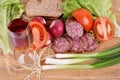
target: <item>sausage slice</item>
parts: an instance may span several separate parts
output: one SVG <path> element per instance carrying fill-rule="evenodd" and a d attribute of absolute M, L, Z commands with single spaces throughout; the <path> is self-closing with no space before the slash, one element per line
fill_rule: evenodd
<path fill-rule="evenodd" d="M 68 52 L 69 49 L 70 51 L 71 45 L 68 40 L 65 39 L 67 38 L 61 37 L 58 38 L 56 38 L 53 43 L 52 48 L 54 51 L 55 52 L 60 52 L 61 53 Z"/>
<path fill-rule="evenodd" d="M 65 25 L 66 23 L 66 31 L 67 35 L 74 39 L 75 38 L 76 39 L 80 38 L 83 34 L 84 31 L 82 25 L 77 22 L 73 17 L 71 17 L 67 19 Z"/>

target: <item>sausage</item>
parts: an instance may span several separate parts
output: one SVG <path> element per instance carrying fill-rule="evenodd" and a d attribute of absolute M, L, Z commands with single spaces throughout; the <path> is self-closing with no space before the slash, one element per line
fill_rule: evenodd
<path fill-rule="evenodd" d="M 97 40 L 92 36 L 88 33 L 85 33 L 81 38 L 75 39 L 68 36 L 56 38 L 53 43 L 52 48 L 54 51 L 54 52 L 58 52 L 62 53 L 70 51 L 71 52 L 89 52 L 93 51 L 97 48 L 98 44 Z"/>
<path fill-rule="evenodd" d="M 83 49 L 81 48 L 83 44 L 81 40 L 79 39 L 72 39 L 72 38 L 68 36 L 64 37 L 68 40 L 71 46 L 70 50 L 68 51 L 73 52 L 83 52 Z"/>
<path fill-rule="evenodd" d="M 68 40 L 65 39 L 65 37 L 58 37 L 60 38 L 56 38 L 53 43 L 52 46 L 52 50 L 53 48 L 54 52 L 60 52 L 61 53 L 68 52 L 69 49 L 70 51 L 71 45 Z"/>
<path fill-rule="evenodd" d="M 87 40 L 86 43 L 87 44 L 85 49 L 84 50 L 85 52 L 89 52 L 93 51 L 97 48 L 98 44 L 97 39 L 96 41 L 95 37 L 91 36 L 89 33 L 85 33 L 84 36 L 86 39 Z"/>
<path fill-rule="evenodd" d="M 89 34 L 90 33 L 86 33 L 79 39 L 81 39 L 83 44 L 82 48 L 85 50 L 86 50 L 88 46 L 92 45 L 94 42 L 94 37 Z"/>
<path fill-rule="evenodd" d="M 83 36 L 80 38 L 82 42 L 82 47 L 81 48 L 85 50 L 86 50 L 89 45 L 88 46 L 88 41 L 86 37 L 84 36 Z"/>
<path fill-rule="evenodd" d="M 82 41 L 80 40 L 82 39 L 69 39 L 69 40 L 72 45 L 72 47 L 70 49 L 71 52 L 83 52 L 84 51 L 82 47 L 83 45 Z"/>
<path fill-rule="evenodd" d="M 72 39 L 72 49 L 71 47 L 70 51 L 75 52 L 88 52 L 93 51 L 97 48 L 98 44 L 97 40 L 92 36 L 88 33 L 85 33 L 81 38 L 77 39 Z"/>
<path fill-rule="evenodd" d="M 82 25 L 77 22 L 73 17 L 71 17 L 67 19 L 65 23 L 66 27 L 66 31 L 67 35 L 74 39 L 74 38 L 77 39 L 81 37 L 83 35 L 84 31 Z"/>
<path fill-rule="evenodd" d="M 95 37 L 91 36 L 91 34 L 89 33 L 85 33 L 84 36 L 87 40 L 88 44 L 88 45 L 92 45 L 94 42 Z"/>
<path fill-rule="evenodd" d="M 80 41 L 79 43 L 80 40 L 78 39 L 73 39 L 72 42 L 72 48 L 69 50 L 72 52 L 78 52 L 79 46 Z"/>
<path fill-rule="evenodd" d="M 71 48 L 73 44 L 72 38 L 67 36 L 65 36 L 66 40 L 68 40 L 68 42 L 69 42 L 71 46 L 69 47 Z"/>
<path fill-rule="evenodd" d="M 94 40 L 94 43 L 88 47 L 85 51 L 88 52 L 94 51 L 98 46 L 98 44 L 97 40 Z"/>
<path fill-rule="evenodd" d="M 83 47 L 85 46 L 81 39 L 79 39 L 79 48 L 77 52 L 84 52 L 84 48 Z"/>

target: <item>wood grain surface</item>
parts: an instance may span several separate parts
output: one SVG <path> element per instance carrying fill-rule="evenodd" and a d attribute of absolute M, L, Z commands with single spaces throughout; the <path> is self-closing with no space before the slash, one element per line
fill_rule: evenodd
<path fill-rule="evenodd" d="M 44 71 L 45 76 L 45 80 L 120 80 L 120 64 L 117 64 L 119 65 L 115 65 L 110 67 L 100 69 L 84 70 L 50 70 Z M 5 57 L 1 52 L 0 55 L 0 80 L 23 80 L 24 78 L 22 74 L 18 74 L 16 71 L 16 74 L 9 74 L 8 70 L 7 69 L 6 65 L 4 61 Z M 108 48 L 112 47 L 113 45 L 120 44 L 120 38 L 115 38 L 111 40 L 103 43 L 101 44 L 100 45 L 97 50 L 98 51 Z M 112 0 L 113 4 L 112 10 L 116 13 L 118 22 L 120 25 L 120 8 L 119 3 L 120 5 L 120 0 Z M 37 80 L 34 78 L 32 79 L 30 80 Z M 11 59 L 13 58 L 11 55 Z"/>

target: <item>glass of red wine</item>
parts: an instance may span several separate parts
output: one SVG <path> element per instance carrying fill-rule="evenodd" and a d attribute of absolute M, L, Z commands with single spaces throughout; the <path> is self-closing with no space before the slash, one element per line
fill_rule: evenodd
<path fill-rule="evenodd" d="M 8 32 L 10 43 L 14 51 L 18 51 L 22 52 L 22 53 L 26 51 L 29 47 L 30 43 L 30 30 L 28 25 L 28 21 L 26 19 L 20 18 L 18 18 L 13 20 L 9 23 L 8 28 Z M 17 54 L 16 52 L 14 53 Z"/>

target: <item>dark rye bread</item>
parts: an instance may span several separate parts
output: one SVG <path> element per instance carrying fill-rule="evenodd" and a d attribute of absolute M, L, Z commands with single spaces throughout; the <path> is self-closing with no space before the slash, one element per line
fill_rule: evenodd
<path fill-rule="evenodd" d="M 62 0 L 29 0 L 26 5 L 26 9 L 25 7 L 26 11 L 26 14 L 31 17 L 32 16 L 38 16 L 53 17 L 58 17 L 62 15 Z"/>

